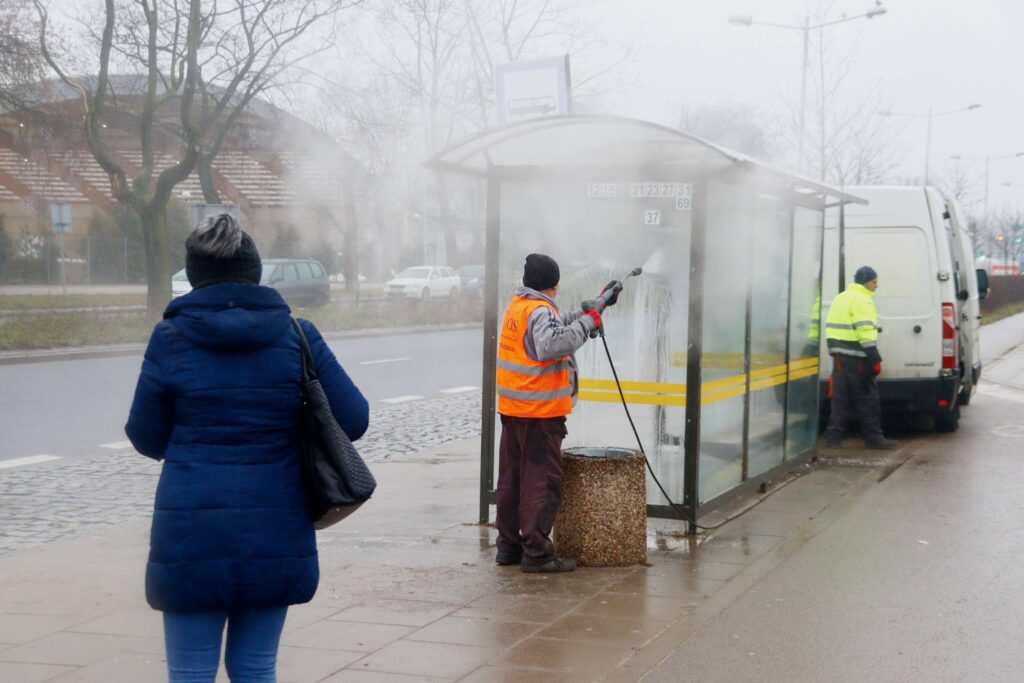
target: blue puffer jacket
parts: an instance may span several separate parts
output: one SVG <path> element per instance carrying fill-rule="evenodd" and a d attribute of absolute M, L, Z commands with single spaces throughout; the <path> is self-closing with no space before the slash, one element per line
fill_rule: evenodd
<path fill-rule="evenodd" d="M 151 337 L 125 431 L 139 453 L 164 462 L 156 494 L 145 589 L 150 606 L 169 612 L 200 612 L 290 605 L 309 601 L 316 591 L 319 575 L 314 527 L 305 506 L 298 459 L 297 412 L 300 406 L 301 353 L 298 337 L 290 322 L 290 310 L 276 290 L 255 285 L 223 284 L 200 288 L 172 302 Z M 353 441 L 363 435 L 368 425 L 368 405 L 312 324 L 302 321 L 320 377 L 339 424 Z"/>

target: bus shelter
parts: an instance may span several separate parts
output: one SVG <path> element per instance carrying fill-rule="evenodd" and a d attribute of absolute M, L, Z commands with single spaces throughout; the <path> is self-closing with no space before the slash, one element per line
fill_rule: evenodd
<path fill-rule="evenodd" d="M 813 454 L 817 433 L 817 392 L 822 243 L 825 208 L 862 200 L 823 184 L 794 176 L 674 129 L 644 121 L 604 116 L 564 115 L 521 122 L 475 134 L 453 145 L 427 162 L 431 169 L 482 178 L 487 188 L 484 307 L 480 522 L 487 523 L 495 499 L 496 445 L 501 429 L 496 417 L 496 349 L 502 313 L 520 279 L 525 256 L 533 251 L 552 255 L 562 267 L 558 303 L 566 311 L 597 295 L 606 283 L 642 266 L 644 274 L 629 280 L 617 304 L 603 315 L 607 340 L 633 419 L 652 467 L 675 507 L 670 505 L 648 474 L 648 511 L 651 516 L 685 517 L 694 531 L 698 518 Z M 580 399 L 569 419 L 565 447 L 636 447 L 604 349 L 596 339 L 579 350 Z"/>

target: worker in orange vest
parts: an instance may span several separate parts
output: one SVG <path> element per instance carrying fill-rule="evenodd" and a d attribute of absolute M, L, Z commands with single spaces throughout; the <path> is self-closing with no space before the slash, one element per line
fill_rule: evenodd
<path fill-rule="evenodd" d="M 524 572 L 562 573 L 575 570 L 575 560 L 556 557 L 550 535 L 562 496 L 562 468 L 561 445 L 566 433 L 566 416 L 571 412 L 578 393 L 577 367 L 573 355 L 602 324 L 598 310 L 578 310 L 562 315 L 555 303 L 560 275 L 558 264 L 550 257 L 540 253 L 526 256 L 522 286 L 517 288 L 505 314 L 499 344 L 497 363 L 497 395 L 502 427 L 499 450 L 499 470 L 496 525 L 498 530 L 496 562 L 500 565 L 519 564 Z M 617 294 L 606 305 L 614 305 Z"/>

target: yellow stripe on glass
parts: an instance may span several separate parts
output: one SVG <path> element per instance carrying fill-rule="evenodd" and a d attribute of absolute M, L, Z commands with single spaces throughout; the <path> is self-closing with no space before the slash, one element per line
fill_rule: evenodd
<path fill-rule="evenodd" d="M 633 404 L 686 407 L 686 384 L 673 383 L 623 381 L 622 388 L 626 402 Z M 819 362 L 817 358 L 810 358 L 756 370 L 750 373 L 750 387 L 751 393 L 819 374 Z M 747 373 L 701 383 L 702 405 L 708 405 L 744 395 L 747 390 Z M 584 401 L 607 402 L 621 402 L 615 380 L 593 379 L 581 379 L 579 399 Z"/>

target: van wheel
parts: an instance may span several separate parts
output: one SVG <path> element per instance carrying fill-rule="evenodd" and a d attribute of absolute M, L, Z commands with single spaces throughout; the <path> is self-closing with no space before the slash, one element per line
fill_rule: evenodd
<path fill-rule="evenodd" d="M 426 288 L 423 288 L 420 294 L 420 299 L 422 300 L 426 300 L 430 298 L 430 293 L 429 288 L 424 287 Z"/>
<path fill-rule="evenodd" d="M 458 294 L 458 288 L 456 287 L 452 287 L 450 291 L 450 298 L 454 300 L 455 299 L 457 298 Z"/>
<path fill-rule="evenodd" d="M 958 404 L 953 410 L 940 412 L 935 414 L 935 427 L 936 431 L 944 433 L 950 433 L 955 432 L 959 429 L 960 407 Z"/>
<path fill-rule="evenodd" d="M 312 306 L 319 308 L 325 306 L 329 301 L 329 295 L 322 293 L 317 293 L 312 302 Z"/>
<path fill-rule="evenodd" d="M 958 398 L 958 406 L 964 406 L 969 405 L 971 399 L 973 395 L 972 388 L 973 390 L 973 386 L 966 386 L 960 391 Z"/>

